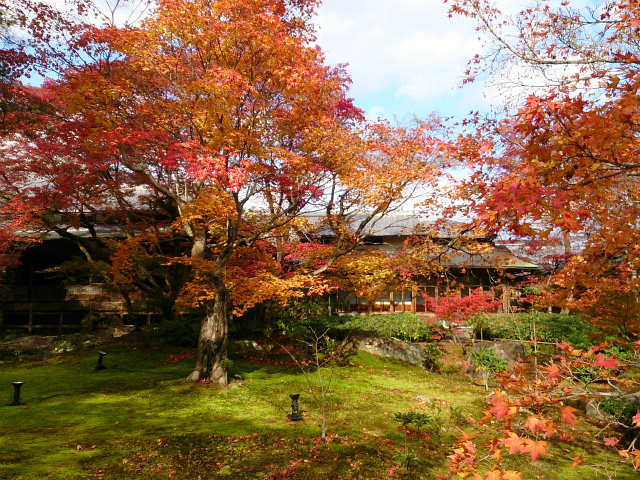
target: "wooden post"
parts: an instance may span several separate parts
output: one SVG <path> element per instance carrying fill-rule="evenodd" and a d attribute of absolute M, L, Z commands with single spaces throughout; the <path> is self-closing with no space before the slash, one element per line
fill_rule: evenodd
<path fill-rule="evenodd" d="M 510 291 L 508 286 L 507 285 L 503 285 L 502 289 L 502 293 L 503 313 L 507 314 L 510 310 L 509 305 L 509 299 Z"/>
<path fill-rule="evenodd" d="M 417 293 L 417 288 L 413 288 L 411 292 L 411 313 L 417 313 L 417 299 L 416 301 Z"/>
<path fill-rule="evenodd" d="M 58 335 L 62 335 L 63 327 L 63 313 L 61 310 L 59 318 L 59 328 Z"/>
<path fill-rule="evenodd" d="M 33 329 L 33 304 L 31 303 L 29 303 L 29 308 L 28 327 L 28 334 L 30 334 L 31 336 Z"/>
<path fill-rule="evenodd" d="M 390 313 L 394 313 L 395 311 L 395 296 L 393 291 L 390 291 L 389 294 L 389 300 L 390 304 L 389 311 Z"/>

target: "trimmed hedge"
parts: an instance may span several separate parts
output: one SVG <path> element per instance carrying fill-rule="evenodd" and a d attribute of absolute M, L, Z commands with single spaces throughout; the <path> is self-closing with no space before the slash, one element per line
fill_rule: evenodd
<path fill-rule="evenodd" d="M 551 313 L 533 312 L 523 313 L 507 315 L 479 315 L 472 318 L 469 322 L 474 328 L 476 339 L 481 337 L 486 340 L 503 339 L 509 339 L 525 341 L 534 339 L 534 330 L 537 341 L 553 343 L 566 341 L 578 348 L 587 348 L 593 344 L 588 334 L 592 332 L 592 327 L 588 321 L 584 320 L 578 315 L 570 315 Z"/>
<path fill-rule="evenodd" d="M 345 316 L 339 317 L 340 322 L 331 329 L 337 331 L 342 331 L 345 336 L 351 330 L 365 331 L 372 331 L 381 336 L 398 338 L 397 339 L 410 342 L 431 342 L 440 339 L 443 333 L 442 328 L 438 325 L 428 321 L 417 315 L 409 313 L 399 313 L 395 314 L 388 314 L 365 316 Z"/>

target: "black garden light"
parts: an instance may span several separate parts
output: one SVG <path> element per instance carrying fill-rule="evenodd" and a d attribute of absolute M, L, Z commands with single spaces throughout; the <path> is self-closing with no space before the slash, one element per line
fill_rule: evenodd
<path fill-rule="evenodd" d="M 24 403 L 20 402 L 20 389 L 24 382 L 12 382 L 12 383 L 14 387 L 14 401 L 8 405 L 12 406 L 15 406 L 24 405 Z"/>
<path fill-rule="evenodd" d="M 287 417 L 292 421 L 298 421 L 303 420 L 303 418 L 298 412 L 299 408 L 298 404 L 298 400 L 300 396 L 300 394 L 291 394 L 289 395 L 292 401 L 291 407 L 292 409 L 292 414 L 288 415 Z"/>
<path fill-rule="evenodd" d="M 103 351 L 100 351 L 99 354 L 98 362 L 96 367 L 95 370 L 101 370 L 106 368 L 103 364 L 103 359 L 106 354 L 107 356 L 107 353 Z"/>

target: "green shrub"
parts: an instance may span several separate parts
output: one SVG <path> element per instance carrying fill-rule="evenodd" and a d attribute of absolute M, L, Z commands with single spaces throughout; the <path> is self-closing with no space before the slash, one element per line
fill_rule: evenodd
<path fill-rule="evenodd" d="M 305 341 L 314 341 L 313 333 L 320 335 L 326 332 L 330 338 L 342 340 L 352 331 L 372 331 L 383 337 L 391 337 L 410 342 L 431 342 L 441 338 L 443 332 L 441 327 L 433 323 L 426 322 L 422 317 L 409 313 L 388 314 L 365 316 L 361 315 L 353 316 L 345 316 L 329 315 L 329 306 L 327 302 L 319 298 L 302 298 L 291 302 L 286 308 L 274 309 L 272 317 L 276 328 L 283 333 L 294 338 Z M 266 333 L 271 334 L 267 329 Z"/>
<path fill-rule="evenodd" d="M 197 346 L 200 330 L 200 322 L 198 318 L 194 316 L 181 316 L 172 321 L 163 321 L 158 328 L 157 332 L 161 340 L 166 344 L 189 348 L 194 348 Z"/>
<path fill-rule="evenodd" d="M 482 348 L 477 350 L 471 351 L 470 358 L 471 363 L 475 365 L 479 371 L 483 372 L 483 378 L 486 390 L 488 387 L 488 378 L 492 375 L 496 373 L 507 369 L 508 365 L 507 361 L 497 356 L 495 350 L 488 348 Z"/>
<path fill-rule="evenodd" d="M 443 346 L 437 343 L 427 343 L 424 348 L 425 359 L 424 366 L 426 370 L 431 372 L 440 370 L 441 366 L 441 360 L 444 356 L 445 352 Z"/>
<path fill-rule="evenodd" d="M 227 358 L 225 358 L 220 361 L 220 366 L 228 371 L 233 367 L 234 362 L 231 360 Z"/>
<path fill-rule="evenodd" d="M 122 319 L 119 315 L 100 312 L 89 312 L 81 321 L 83 332 L 90 332 L 98 330 L 105 330 L 109 328 L 122 325 Z"/>
<path fill-rule="evenodd" d="M 606 357 L 612 356 L 618 359 L 626 361 L 630 361 L 634 360 L 636 355 L 634 351 L 630 349 L 617 345 L 612 345 L 602 350 L 601 354 L 602 352 Z"/>
<path fill-rule="evenodd" d="M 570 315 L 535 312 L 527 312 L 508 315 L 483 315 L 472 318 L 469 323 L 475 325 L 475 335 L 486 340 L 499 339 L 511 339 L 525 341 L 531 340 L 535 337 L 538 341 L 554 343 L 566 341 L 577 348 L 588 348 L 592 343 L 588 334 L 592 331 L 591 324 L 577 315 Z"/>
<path fill-rule="evenodd" d="M 341 317 L 342 323 L 334 327 L 335 329 L 342 330 L 347 332 L 352 330 L 367 331 L 372 331 L 383 337 L 392 337 L 400 340 L 412 342 L 431 342 L 440 338 L 442 334 L 442 328 L 435 324 L 427 322 L 421 317 L 417 315 L 409 313 L 400 313 L 396 314 L 389 314 L 365 316 L 355 316 Z"/>
<path fill-rule="evenodd" d="M 293 300 L 284 308 L 274 309 L 272 316 L 275 327 L 284 334 L 303 341 L 316 341 L 316 336 L 320 336 L 338 322 L 339 318 L 336 316 L 329 315 L 329 303 L 319 297 L 305 297 Z M 269 326 L 265 333 L 270 336 L 273 327 Z"/>
<path fill-rule="evenodd" d="M 432 426 L 434 420 L 433 416 L 426 413 L 418 412 L 414 411 L 410 411 L 405 413 L 399 412 L 394 413 L 394 420 L 398 423 L 403 427 L 407 426 L 412 425 L 418 428 L 428 427 Z"/>
<path fill-rule="evenodd" d="M 634 423 L 633 418 L 640 409 L 640 402 L 627 402 L 612 398 L 603 400 L 600 404 L 600 410 L 611 415 L 620 423 L 627 426 L 632 426 Z"/>
<path fill-rule="evenodd" d="M 480 348 L 480 349 L 472 351 L 470 355 L 470 360 L 476 365 L 479 370 L 487 371 L 491 373 L 496 373 L 506 369 L 508 365 L 507 361 L 497 356 L 495 350 L 488 348 Z"/>

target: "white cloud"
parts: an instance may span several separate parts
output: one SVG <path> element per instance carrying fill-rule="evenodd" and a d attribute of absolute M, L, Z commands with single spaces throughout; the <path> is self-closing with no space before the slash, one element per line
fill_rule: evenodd
<path fill-rule="evenodd" d="M 407 113 L 403 106 L 415 105 L 417 114 L 423 115 L 434 109 L 443 110 L 441 100 L 446 96 L 448 104 L 452 103 L 451 97 L 459 94 L 456 88 L 460 81 L 466 62 L 481 47 L 476 37 L 474 23 L 459 17 L 448 18 L 448 5 L 439 0 L 325 0 L 320 8 L 316 22 L 318 26 L 318 43 L 326 53 L 328 64 L 349 63 L 348 71 L 353 79 L 351 94 L 358 100 L 381 96 L 387 97 L 387 102 L 395 102 L 399 107 L 399 114 Z"/>
<path fill-rule="evenodd" d="M 368 117 L 374 118 L 382 113 L 389 118 L 394 116 L 407 117 L 414 113 L 423 117 L 434 111 L 460 119 L 471 111 L 486 111 L 504 104 L 503 95 L 512 93 L 478 81 L 459 89 L 466 62 L 483 49 L 474 21 L 457 15 L 449 19 L 448 10 L 450 4 L 439 0 L 323 0 L 315 22 L 318 27 L 318 43 L 325 52 L 328 64 L 349 63 L 347 70 L 353 81 L 350 93 L 356 100 L 356 105 L 366 109 Z M 515 15 L 533 0 L 496 0 L 504 14 Z M 578 8 L 586 4 L 594 4 L 593 0 L 572 0 L 572 4 Z M 552 6 L 559 4 L 561 0 L 551 0 Z M 512 75 L 525 72 L 515 70 Z"/>

